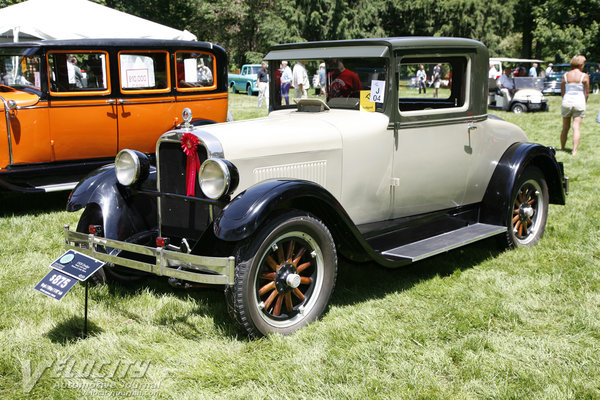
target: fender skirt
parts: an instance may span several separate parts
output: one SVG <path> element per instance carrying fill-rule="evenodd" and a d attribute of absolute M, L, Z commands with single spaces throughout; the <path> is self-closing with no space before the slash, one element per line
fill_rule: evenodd
<path fill-rule="evenodd" d="M 70 195 L 67 204 L 67 211 L 76 211 L 84 207 L 96 208 L 100 211 L 103 223 L 104 237 L 120 240 L 124 240 L 139 232 L 154 229 L 157 225 L 156 199 L 150 196 L 136 195 L 134 191 L 124 187 L 118 183 L 114 170 L 114 163 L 95 170 L 79 182 Z M 149 177 L 142 184 L 143 186 L 156 188 L 156 170 L 151 165 Z"/>
<path fill-rule="evenodd" d="M 501 225 L 506 225 L 506 216 L 510 206 L 509 201 L 516 181 L 527 166 L 535 166 L 543 172 L 548 186 L 550 203 L 564 205 L 566 201 L 565 181 L 562 163 L 557 162 L 554 155 L 554 149 L 533 143 L 515 143 L 506 150 L 495 169 L 483 199 L 480 220 L 485 223 Z"/>

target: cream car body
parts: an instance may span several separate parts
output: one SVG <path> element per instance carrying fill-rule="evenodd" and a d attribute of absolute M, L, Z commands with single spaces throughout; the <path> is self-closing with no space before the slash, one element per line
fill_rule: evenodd
<path fill-rule="evenodd" d="M 264 58 L 269 62 L 271 111 L 266 118 L 194 127 L 189 124 L 164 134 L 157 143 L 157 167 L 151 167 L 145 155 L 129 150 L 121 152 L 114 166 L 106 166 L 79 184 L 72 194 L 67 208 L 74 210 L 85 207 L 76 232 L 66 229 L 66 247 L 75 247 L 109 263 L 96 278 L 126 280 L 144 278 L 137 271 L 170 277 L 173 284 L 187 287 L 195 283 L 224 285 L 232 318 L 253 337 L 275 332 L 287 334 L 321 316 L 335 283 L 338 254 L 354 261 L 372 261 L 386 267 L 400 267 L 498 234 L 508 246 L 530 246 L 542 237 L 550 203 L 564 204 L 567 180 L 551 148 L 528 142 L 521 128 L 486 113 L 488 50 L 478 41 L 448 38 L 391 38 L 335 42 L 301 43 L 275 46 Z M 292 65 L 300 61 L 310 70 L 326 64 L 327 82 L 323 94 L 295 100 L 278 84 L 278 69 L 284 59 Z M 410 83 L 421 66 L 430 75 L 442 76 L 421 94 Z"/>

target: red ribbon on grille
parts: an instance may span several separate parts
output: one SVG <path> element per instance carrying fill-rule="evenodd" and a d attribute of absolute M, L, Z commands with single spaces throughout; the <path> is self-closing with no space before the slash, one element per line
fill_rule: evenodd
<path fill-rule="evenodd" d="M 181 144 L 182 150 L 187 157 L 186 172 L 186 196 L 195 196 L 195 191 L 196 175 L 200 167 L 200 160 L 197 151 L 197 147 L 201 141 L 192 133 L 184 133 L 182 137 Z"/>

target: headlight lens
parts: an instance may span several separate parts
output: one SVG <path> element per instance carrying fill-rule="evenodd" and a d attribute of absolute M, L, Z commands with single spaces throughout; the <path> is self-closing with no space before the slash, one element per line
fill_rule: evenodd
<path fill-rule="evenodd" d="M 149 161 L 147 156 L 140 152 L 133 150 L 125 149 L 118 153 L 115 159 L 115 171 L 117 179 L 122 185 L 129 186 L 144 179 L 148 176 L 149 166 Z"/>
<path fill-rule="evenodd" d="M 232 164 L 221 159 L 209 158 L 201 165 L 199 176 L 199 182 L 201 189 L 205 196 L 211 199 L 218 199 L 236 188 L 238 180 L 237 171 Z"/>

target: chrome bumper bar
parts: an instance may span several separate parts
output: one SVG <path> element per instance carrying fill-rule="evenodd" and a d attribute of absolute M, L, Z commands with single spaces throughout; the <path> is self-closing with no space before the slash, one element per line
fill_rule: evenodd
<path fill-rule="evenodd" d="M 235 258 L 231 256 L 227 257 L 207 257 L 178 252 L 159 247 L 155 248 L 116 240 L 108 239 L 99 236 L 71 231 L 68 225 L 65 225 L 65 247 L 88 255 L 104 262 L 137 270 L 160 276 L 166 276 L 193 282 L 218 285 L 234 285 L 234 278 Z M 97 250 L 97 245 L 146 256 L 154 257 L 156 261 L 154 264 L 124 258 Z"/>

